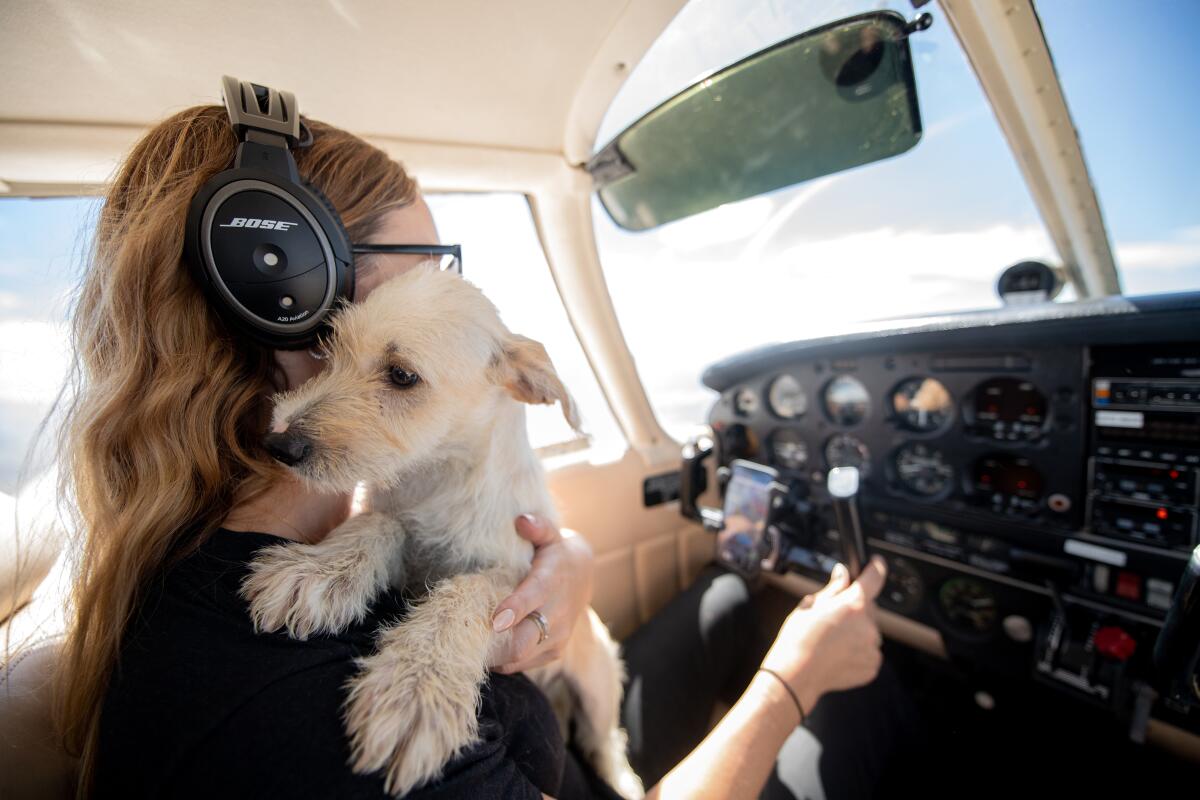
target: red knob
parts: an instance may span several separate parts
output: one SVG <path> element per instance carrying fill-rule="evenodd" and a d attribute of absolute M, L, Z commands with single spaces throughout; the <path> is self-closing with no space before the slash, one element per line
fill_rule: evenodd
<path fill-rule="evenodd" d="M 1127 661 L 1135 652 L 1137 645 L 1136 640 L 1122 628 L 1114 626 L 1106 626 L 1097 630 L 1093 638 L 1096 650 L 1106 657 L 1119 661 Z"/>

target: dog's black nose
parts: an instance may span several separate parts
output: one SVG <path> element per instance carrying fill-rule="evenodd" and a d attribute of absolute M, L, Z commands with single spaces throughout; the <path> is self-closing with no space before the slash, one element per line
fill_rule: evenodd
<path fill-rule="evenodd" d="M 307 458 L 311 450 L 311 443 L 305 436 L 293 431 L 287 431 L 280 433 L 270 433 L 265 436 L 263 442 L 265 447 L 272 456 L 281 462 L 289 466 L 295 466 Z"/>

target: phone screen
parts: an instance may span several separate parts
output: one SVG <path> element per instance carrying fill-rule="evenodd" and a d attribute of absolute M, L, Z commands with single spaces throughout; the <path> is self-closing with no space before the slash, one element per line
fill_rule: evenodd
<path fill-rule="evenodd" d="M 764 540 L 769 518 L 772 491 L 777 475 L 773 469 L 734 460 L 729 482 L 726 487 L 724 507 L 724 527 L 718 535 L 718 556 L 724 563 L 745 575 L 752 576 L 760 572 L 763 558 L 769 555 L 769 544 Z"/>

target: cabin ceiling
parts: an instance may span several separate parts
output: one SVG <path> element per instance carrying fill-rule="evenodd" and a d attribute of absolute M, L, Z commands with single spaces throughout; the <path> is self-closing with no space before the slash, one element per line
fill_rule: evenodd
<path fill-rule="evenodd" d="M 684 2 L 675 0 L 632 3 L 628 0 L 404 0 L 396 2 L 358 2 L 354 0 L 172 3 L 155 0 L 8 0 L 0 5 L 0 121 L 29 138 L 27 123 L 139 129 L 192 104 L 218 102 L 223 73 L 295 92 L 302 112 L 363 135 L 408 141 L 563 154 L 574 163 L 586 158 L 601 117 L 625 77 Z M 0 170 L 20 144 L 6 144 Z"/>

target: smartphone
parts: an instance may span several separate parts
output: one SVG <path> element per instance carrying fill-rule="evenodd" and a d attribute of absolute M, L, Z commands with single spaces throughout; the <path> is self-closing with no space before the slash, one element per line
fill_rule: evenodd
<path fill-rule="evenodd" d="M 764 560 L 769 560 L 776 551 L 776 545 L 771 538 L 771 513 L 779 497 L 786 492 L 786 487 L 779 483 L 777 470 L 749 461 L 735 459 L 731 464 L 731 475 L 725 490 L 723 527 L 718 534 L 718 559 L 724 564 L 748 578 L 758 577 L 764 566 Z"/>

